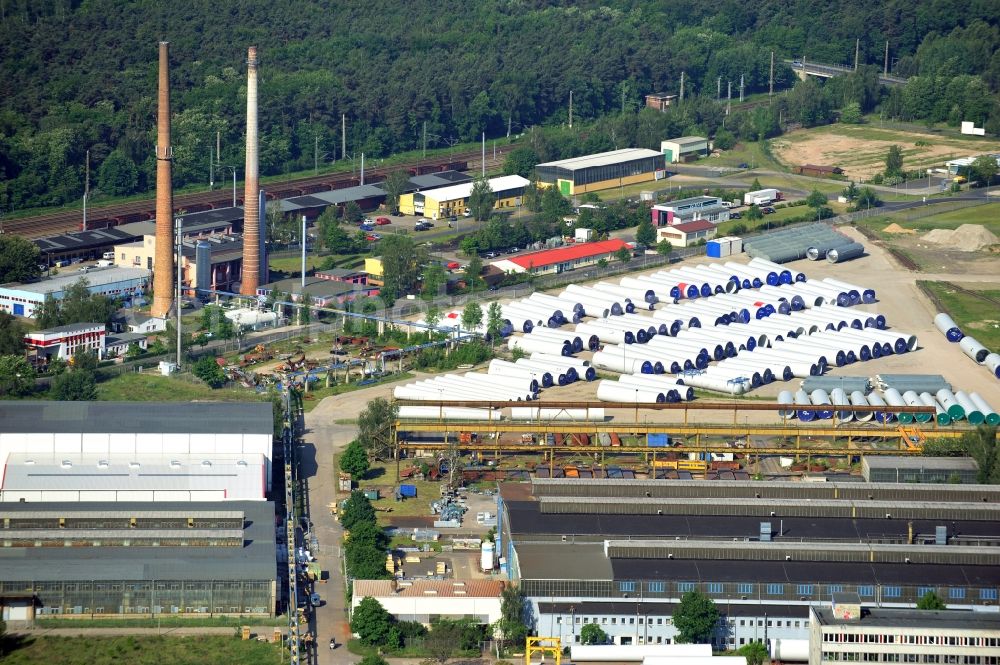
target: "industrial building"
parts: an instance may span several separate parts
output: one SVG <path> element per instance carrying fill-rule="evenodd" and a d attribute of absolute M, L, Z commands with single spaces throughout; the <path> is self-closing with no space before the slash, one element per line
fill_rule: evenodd
<path fill-rule="evenodd" d="M 5 464 L 4 500 L 67 501 L 71 495 L 82 501 L 144 500 L 153 493 L 153 500 L 217 500 L 239 496 L 261 500 L 270 489 L 273 429 L 272 407 L 269 402 L 210 403 L 9 401 L 0 403 L 0 463 Z"/>
<path fill-rule="evenodd" d="M 353 580 L 352 610 L 366 597 L 374 598 L 398 621 L 415 621 L 429 626 L 435 617 L 459 620 L 467 619 L 483 625 L 492 625 L 501 618 L 501 596 L 505 585 L 502 581 L 480 580 L 435 580 L 402 579 L 398 580 Z"/>
<path fill-rule="evenodd" d="M 273 616 L 277 605 L 276 586 L 277 568 L 274 503 L 263 501 L 189 503 L 117 502 L 110 511 L 107 503 L 71 503 L 0 502 L 0 602 L 5 620 L 29 621 L 36 616 L 107 617 L 247 615 Z"/>
<path fill-rule="evenodd" d="M 241 235 L 227 233 L 209 235 L 195 234 L 182 240 L 181 258 L 182 270 L 182 283 L 185 288 L 199 288 L 230 292 L 240 281 L 242 276 L 243 244 Z M 152 267 L 156 250 L 156 238 L 154 234 L 148 234 L 139 241 L 114 246 L 115 264 L 122 267 L 143 266 Z M 203 262 L 201 285 L 199 285 L 198 272 L 199 251 Z"/>
<path fill-rule="evenodd" d="M 577 243 L 554 249 L 527 253 L 491 262 L 491 266 L 506 273 L 523 273 L 540 274 L 560 273 L 575 269 L 596 265 L 602 260 L 611 261 L 622 248 L 631 251 L 631 247 L 625 242 L 619 239 L 608 240 L 585 243 Z"/>
<path fill-rule="evenodd" d="M 104 357 L 106 334 L 104 323 L 76 323 L 27 333 L 24 337 L 24 342 L 29 359 L 35 366 L 45 366 L 55 358 L 66 362 L 78 352 L 94 352 L 99 359 Z"/>
<path fill-rule="evenodd" d="M 304 293 L 308 294 L 313 305 L 317 307 L 334 306 L 361 298 L 378 294 L 378 287 L 374 285 L 363 284 L 339 281 L 316 276 L 306 276 L 305 281 Z M 293 277 L 260 286 L 257 291 L 258 296 L 266 297 L 275 289 L 283 293 L 288 294 L 293 302 L 301 302 L 303 290 L 301 277 Z"/>
<path fill-rule="evenodd" d="M 698 220 L 706 220 L 717 224 L 729 220 L 729 208 L 723 205 L 723 201 L 719 197 L 707 196 L 697 196 L 651 206 L 651 220 L 654 227 L 677 224 L 681 224 Z"/>
<path fill-rule="evenodd" d="M 281 200 L 277 203 L 283 215 L 294 215 L 300 219 L 304 216 L 309 221 L 313 221 L 329 207 L 334 205 L 341 213 L 348 202 L 352 202 L 357 204 L 361 210 L 365 212 L 375 210 L 385 201 L 386 195 L 385 191 L 376 185 L 357 185 L 357 186 L 313 193 Z"/>
<path fill-rule="evenodd" d="M 865 457 L 862 461 L 862 475 L 865 480 L 871 482 L 916 483 L 978 483 L 979 466 L 973 458 L 917 457 L 886 456 L 877 458 Z"/>
<path fill-rule="evenodd" d="M 678 98 L 677 94 L 662 92 L 645 95 L 645 101 L 646 107 L 662 112 L 675 103 Z"/>
<path fill-rule="evenodd" d="M 1000 591 L 1000 554 L 992 545 L 1000 535 L 1000 488 L 991 486 L 864 483 L 808 483 L 553 479 L 533 478 L 531 484 L 504 484 L 499 490 L 497 547 L 501 568 L 528 595 L 539 629 L 570 642 L 577 640 L 583 621 L 598 622 L 617 644 L 670 643 L 676 634 L 669 620 L 671 609 L 684 593 L 697 589 L 714 600 L 723 617 L 712 643 L 717 648 L 734 648 L 763 637 L 808 640 L 808 608 L 840 593 L 857 594 L 867 606 L 913 608 L 920 597 L 933 590 L 953 609 L 995 609 Z"/>
<path fill-rule="evenodd" d="M 1000 661 L 1000 613 L 947 610 L 907 610 L 857 606 L 835 600 L 832 607 L 811 607 L 810 614 L 809 664 L 821 665 L 846 662 L 959 663 L 970 665 L 989 665 Z"/>
<path fill-rule="evenodd" d="M 421 215 L 434 220 L 463 215 L 468 207 L 468 201 L 474 185 L 472 181 L 443 187 L 438 187 L 401 195 L 400 200 L 400 210 L 407 214 Z M 492 178 L 487 181 L 495 197 L 494 210 L 511 210 L 520 206 L 524 190 L 530 181 L 520 175 L 510 175 Z"/>
<path fill-rule="evenodd" d="M 117 298 L 130 298 L 140 296 L 149 285 L 151 271 L 145 268 L 95 267 L 77 270 L 73 269 L 29 283 L 16 283 L 0 286 L 0 310 L 16 316 L 34 318 L 38 309 L 48 296 L 58 300 L 62 299 L 67 289 L 82 279 L 86 281 L 89 292 Z"/>
<path fill-rule="evenodd" d="M 565 196 L 572 196 L 594 191 L 604 190 L 652 181 L 665 177 L 664 155 L 654 150 L 642 149 L 622 149 L 608 152 L 538 164 L 535 168 L 538 187 L 556 187 Z"/>
<path fill-rule="evenodd" d="M 703 220 L 694 221 L 657 228 L 657 242 L 665 241 L 676 247 L 686 247 L 697 244 L 701 241 L 707 241 L 715 237 L 717 229 L 716 225 L 711 222 Z"/>
<path fill-rule="evenodd" d="M 710 151 L 710 147 L 708 139 L 704 137 L 694 136 L 687 136 L 661 141 L 661 150 L 667 163 L 677 163 L 689 161 L 707 156 Z"/>

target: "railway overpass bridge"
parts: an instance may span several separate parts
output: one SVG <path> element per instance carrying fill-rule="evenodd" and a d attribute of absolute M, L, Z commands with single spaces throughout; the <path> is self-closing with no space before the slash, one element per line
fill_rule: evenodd
<path fill-rule="evenodd" d="M 828 78 L 845 74 L 852 73 L 855 69 L 847 66 L 816 63 L 800 60 L 785 60 L 785 63 L 789 65 L 803 81 L 808 76 L 816 76 L 824 78 Z M 883 73 L 878 76 L 879 83 L 883 85 L 902 85 L 906 83 L 908 79 L 894 76 Z"/>

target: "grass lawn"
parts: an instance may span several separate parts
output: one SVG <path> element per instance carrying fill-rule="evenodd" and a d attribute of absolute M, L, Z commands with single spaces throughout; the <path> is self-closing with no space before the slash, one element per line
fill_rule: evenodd
<path fill-rule="evenodd" d="M 963 208 L 946 212 L 905 223 L 899 222 L 902 226 L 919 230 L 928 230 L 942 228 L 953 229 L 963 224 L 982 224 L 994 233 L 1000 235 L 1000 203 L 990 203 L 983 205 Z"/>
<path fill-rule="evenodd" d="M 245 389 L 213 389 L 202 383 L 148 373 L 128 373 L 97 383 L 98 399 L 104 401 L 165 401 L 169 402 L 188 401 L 258 401 L 259 397 L 255 393 Z"/>
<path fill-rule="evenodd" d="M 737 167 L 744 163 L 755 168 L 775 169 L 780 170 L 784 168 L 780 163 L 776 161 L 763 150 L 760 143 L 748 141 L 738 143 L 730 150 L 720 151 L 720 156 L 703 158 L 696 163 L 700 166 L 710 167 L 714 166 Z"/>
<path fill-rule="evenodd" d="M 965 333 L 972 335 L 986 347 L 992 349 L 1000 348 L 1000 308 L 997 303 L 1000 299 L 1000 290 L 956 291 L 950 284 L 943 282 L 930 282 L 924 281 L 919 284 L 931 291 L 937 298 L 947 312 Z"/>
<path fill-rule="evenodd" d="M 378 512 L 376 514 L 378 522 L 381 526 L 388 526 L 395 516 L 430 516 L 429 503 L 439 498 L 441 481 L 397 480 L 395 462 L 390 463 L 373 464 L 366 475 L 366 479 L 356 483 L 355 489 L 376 488 L 380 489 L 380 499 L 371 502 Z M 392 489 L 401 482 L 415 485 L 417 489 L 417 497 L 396 503 Z M 419 460 L 408 459 L 400 461 L 400 470 L 404 469 L 415 464 L 419 465 Z M 339 470 L 339 456 L 334 457 L 334 468 Z M 338 499 L 346 498 L 346 494 L 341 494 Z"/>
<path fill-rule="evenodd" d="M 282 258 L 270 258 L 268 262 L 270 270 L 283 272 L 292 275 L 298 275 L 301 270 L 301 257 L 284 257 Z M 320 265 L 324 263 L 327 257 L 323 257 L 313 254 L 307 254 L 306 261 L 307 270 L 317 269 Z"/>
<path fill-rule="evenodd" d="M 15 644 L 9 639 L 5 645 L 9 652 L 1 660 L 6 665 L 132 665 L 214 665 L 220 663 L 238 663 L 242 665 L 272 665 L 284 658 L 279 647 L 274 644 L 240 640 L 234 637 L 215 636 L 167 637 L 160 636 L 72 637 L 39 636 L 26 638 Z"/>

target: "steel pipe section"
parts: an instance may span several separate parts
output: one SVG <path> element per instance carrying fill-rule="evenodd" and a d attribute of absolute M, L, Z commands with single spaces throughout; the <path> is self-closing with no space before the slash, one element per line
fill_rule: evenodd
<path fill-rule="evenodd" d="M 501 359 L 494 359 L 490 361 L 487 372 L 490 375 L 494 375 L 502 377 L 511 377 L 534 380 L 534 384 L 533 391 L 538 392 L 539 388 L 547 388 L 553 386 L 553 377 L 551 372 L 540 371 L 516 365 Z"/>
<path fill-rule="evenodd" d="M 996 353 L 991 353 L 984 359 L 983 364 L 998 378 L 1000 378 L 1000 354 Z"/>
<path fill-rule="evenodd" d="M 687 385 L 680 379 L 670 377 L 663 375 L 654 375 L 632 374 L 619 377 L 619 382 L 628 385 L 645 385 L 657 390 L 665 392 L 676 392 L 678 397 L 682 401 L 692 401 L 695 397 L 694 389 Z"/>
<path fill-rule="evenodd" d="M 582 304 L 572 299 L 563 299 L 547 294 L 536 292 L 524 299 L 516 302 L 522 302 L 546 304 L 564 310 L 568 309 L 585 314 L 585 309 Z"/>
<path fill-rule="evenodd" d="M 1000 424 L 1000 416 L 978 393 L 974 392 L 968 396 L 977 409 L 984 417 L 986 424 L 993 426 Z"/>
<path fill-rule="evenodd" d="M 849 397 L 850 403 L 853 406 L 869 406 L 868 400 L 866 398 L 864 393 L 860 391 L 852 391 Z M 870 411 L 854 411 L 853 414 L 854 419 L 858 422 L 869 422 L 874 418 L 874 413 Z"/>
<path fill-rule="evenodd" d="M 895 407 L 908 406 L 899 391 L 893 388 L 889 388 L 882 392 L 886 403 L 890 408 Z M 911 424 L 914 420 L 914 414 L 906 412 L 894 412 L 895 417 L 901 424 Z"/>
<path fill-rule="evenodd" d="M 522 349 L 525 353 L 540 352 L 568 356 L 573 355 L 573 349 L 572 344 L 565 342 L 560 342 L 555 339 L 542 339 L 534 338 L 530 339 L 525 336 L 513 336 L 508 339 L 508 349 L 512 351 L 518 348 Z"/>
<path fill-rule="evenodd" d="M 903 393 L 902 397 L 907 406 L 927 406 L 918 394 L 915 391 L 909 390 Z M 933 414 L 920 412 L 916 413 L 910 414 L 918 423 L 927 423 L 933 418 Z"/>
<path fill-rule="evenodd" d="M 864 246 L 860 243 L 855 242 L 840 247 L 834 248 L 828 251 L 826 257 L 829 262 L 834 264 L 843 262 L 860 257 L 864 254 Z"/>
<path fill-rule="evenodd" d="M 956 391 L 954 394 L 956 400 L 962 407 L 965 411 L 966 418 L 970 425 L 977 426 L 985 422 L 985 416 L 978 408 L 968 394 L 963 391 Z"/>
<path fill-rule="evenodd" d="M 920 392 L 919 397 L 923 405 L 927 406 L 931 406 L 935 408 L 935 412 L 934 417 L 937 425 L 942 426 L 950 425 L 952 423 L 952 419 L 948 413 L 942 407 L 930 392 Z"/>
<path fill-rule="evenodd" d="M 667 401 L 664 393 L 651 389 L 623 385 L 615 381 L 601 380 L 597 386 L 597 399 L 605 402 L 624 403 L 663 403 Z"/>
<path fill-rule="evenodd" d="M 530 406 L 532 407 L 510 407 L 510 420 L 547 421 L 592 421 L 601 422 L 605 420 L 605 410 L 601 408 L 591 408 L 569 409 L 549 408 Z"/>
<path fill-rule="evenodd" d="M 682 378 L 686 385 L 731 395 L 743 395 L 747 390 L 747 382 L 741 381 L 735 381 L 718 376 L 710 376 L 702 372 L 698 373 L 686 373 Z"/>
<path fill-rule="evenodd" d="M 893 413 L 888 410 L 888 406 L 885 400 L 875 392 L 873 392 L 867 395 L 868 406 L 879 407 L 886 410 L 878 410 L 873 412 L 874 419 L 878 422 L 885 424 L 892 422 L 895 417 Z"/>
<path fill-rule="evenodd" d="M 526 337 L 534 339 L 541 339 L 546 340 L 553 339 L 571 344 L 574 353 L 584 350 L 584 341 L 582 337 L 571 332 L 558 329 L 540 328 L 536 328 L 530 333 L 526 334 Z"/>
<path fill-rule="evenodd" d="M 988 349 L 977 340 L 970 336 L 965 336 L 959 340 L 959 344 L 963 352 L 978 363 L 983 364 L 990 353 Z"/>
<path fill-rule="evenodd" d="M 433 419 L 454 420 L 487 421 L 499 421 L 503 418 L 499 409 L 485 409 L 449 406 L 440 407 L 436 406 L 419 406 L 410 405 L 399 407 L 398 418 L 402 420 L 411 419 L 429 420 Z"/>
<path fill-rule="evenodd" d="M 653 369 L 652 361 L 630 358 L 620 353 L 615 353 L 605 350 L 594 352 L 592 363 L 595 368 L 605 369 L 621 373 L 640 373 L 653 374 Z"/>

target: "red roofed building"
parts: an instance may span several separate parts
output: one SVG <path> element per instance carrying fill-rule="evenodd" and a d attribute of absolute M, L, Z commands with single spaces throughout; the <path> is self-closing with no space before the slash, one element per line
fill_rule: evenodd
<path fill-rule="evenodd" d="M 525 273 L 540 274 L 559 273 L 578 268 L 595 265 L 602 259 L 611 260 L 620 249 L 625 248 L 631 252 L 631 245 L 619 239 L 610 239 L 602 241 L 574 244 L 554 249 L 527 253 L 495 261 L 490 264 L 506 273 Z"/>
<path fill-rule="evenodd" d="M 691 222 L 657 228 L 657 242 L 666 241 L 677 247 L 685 247 L 697 244 L 701 240 L 709 240 L 716 236 L 716 225 L 709 221 L 703 220 L 696 220 Z"/>

